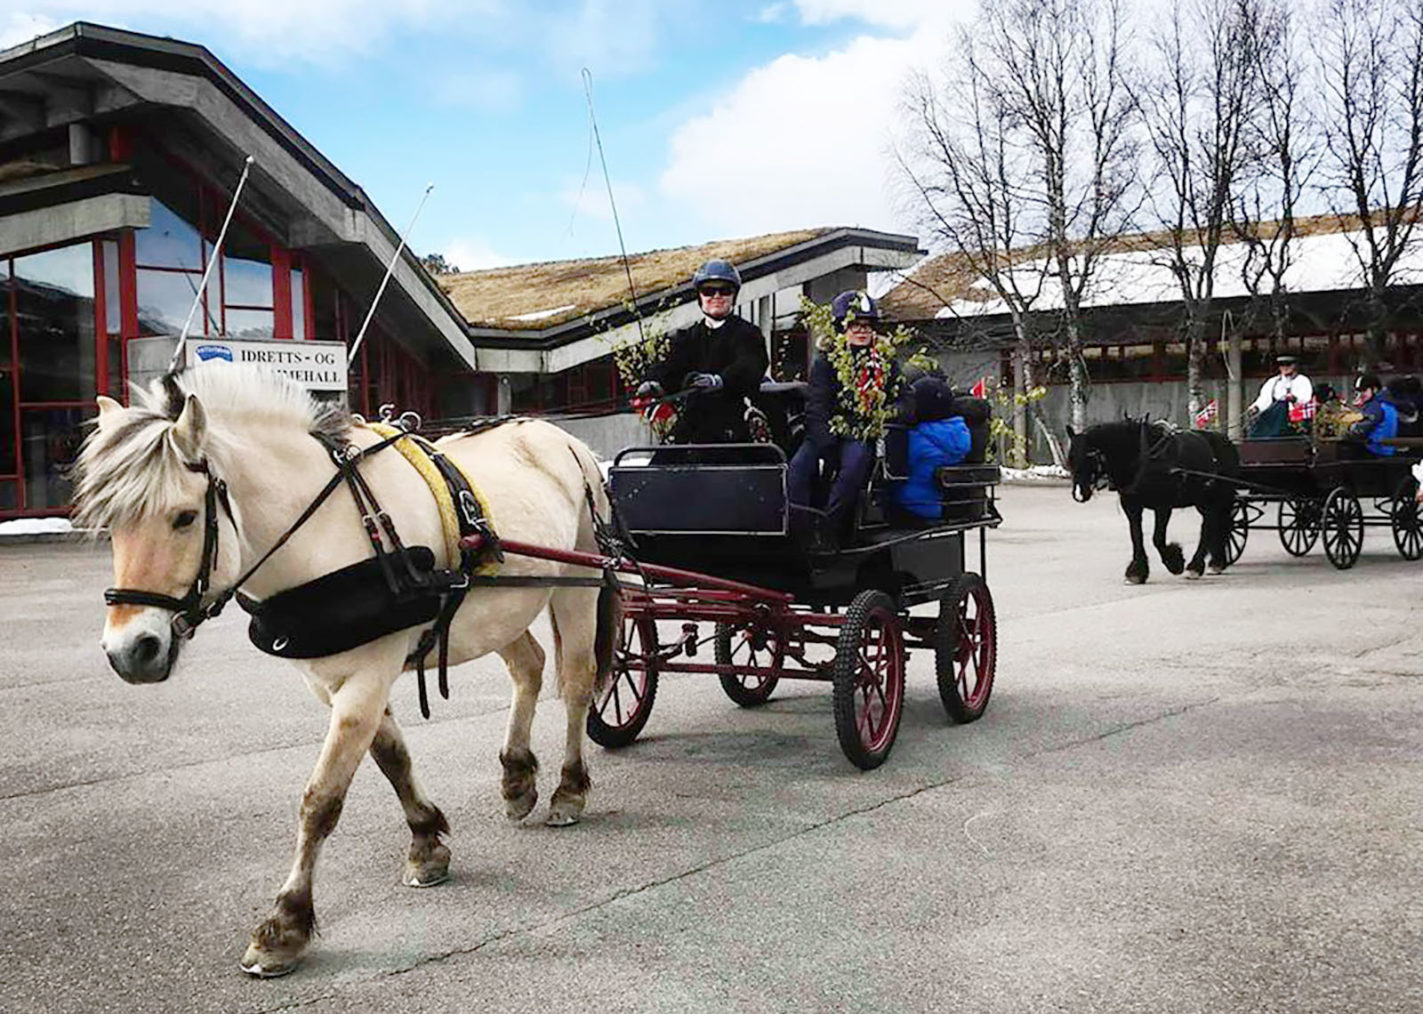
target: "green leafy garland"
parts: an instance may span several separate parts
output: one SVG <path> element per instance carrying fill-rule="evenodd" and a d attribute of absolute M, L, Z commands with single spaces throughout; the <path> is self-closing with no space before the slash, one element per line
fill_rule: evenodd
<path fill-rule="evenodd" d="M 843 332 L 836 328 L 829 305 L 817 304 L 802 298 L 802 317 L 817 348 L 834 370 L 840 386 L 838 397 L 839 409 L 829 420 L 829 429 L 834 435 L 865 442 L 873 442 L 883 435 L 889 421 L 897 415 L 898 373 L 892 369 L 914 334 L 902 325 L 887 333 L 876 333 L 873 343 L 864 351 L 856 353 Z M 881 370 L 883 382 L 863 389 L 859 388 L 859 377 L 864 367 Z M 906 362 L 922 366 L 932 362 L 924 348 L 907 357 Z M 846 327 L 855 319 L 852 310 L 846 321 Z"/>

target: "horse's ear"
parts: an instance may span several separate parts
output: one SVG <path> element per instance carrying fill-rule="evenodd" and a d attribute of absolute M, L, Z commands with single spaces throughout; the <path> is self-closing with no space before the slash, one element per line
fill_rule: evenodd
<path fill-rule="evenodd" d="M 173 427 L 173 435 L 180 450 L 189 457 L 198 457 L 206 426 L 206 413 L 196 395 L 189 393 L 183 408 Z"/>
<path fill-rule="evenodd" d="M 97 400 L 99 414 L 96 420 L 97 427 L 102 431 L 106 426 L 106 416 L 109 424 L 114 421 L 112 414 L 122 409 L 122 405 L 115 400 L 104 395 L 98 395 Z"/>

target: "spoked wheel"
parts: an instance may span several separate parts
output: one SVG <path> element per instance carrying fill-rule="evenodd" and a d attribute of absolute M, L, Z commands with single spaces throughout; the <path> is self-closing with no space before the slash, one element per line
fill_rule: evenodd
<path fill-rule="evenodd" d="M 1391 526 L 1396 547 L 1403 558 L 1412 561 L 1423 557 L 1423 520 L 1420 516 L 1417 500 L 1418 482 L 1410 475 L 1402 481 L 1393 501 L 1391 511 Z"/>
<path fill-rule="evenodd" d="M 1364 525 L 1362 508 L 1357 498 L 1347 489 L 1340 487 L 1332 491 L 1325 501 L 1321 520 L 1322 538 L 1325 553 L 1331 564 L 1338 569 L 1349 569 L 1356 562 L 1362 547 Z"/>
<path fill-rule="evenodd" d="M 833 668 L 833 693 L 836 728 L 842 750 L 851 762 L 866 771 L 877 767 L 887 758 L 895 741 L 903 705 L 905 654 L 903 633 L 893 598 L 882 591 L 863 590 L 852 600 L 839 633 Z"/>
<path fill-rule="evenodd" d="M 935 630 L 935 660 L 938 685 L 942 703 L 950 719 L 958 723 L 977 721 L 986 709 L 992 689 L 996 663 L 996 618 L 991 595 L 985 581 L 978 574 L 966 573 L 958 578 L 941 599 L 939 618 Z"/>
<path fill-rule="evenodd" d="M 1279 503 L 1278 514 L 1279 538 L 1284 549 L 1292 556 L 1302 557 L 1312 549 L 1319 537 L 1320 531 L 1320 507 L 1317 501 L 1301 498 L 1290 498 Z"/>
<path fill-rule="evenodd" d="M 1226 535 L 1225 548 L 1227 566 L 1235 564 L 1241 557 L 1249 536 L 1251 516 L 1250 505 L 1247 501 L 1237 499 L 1231 509 L 1229 530 Z"/>
<path fill-rule="evenodd" d="M 784 654 L 783 646 L 775 631 L 763 624 L 735 625 L 724 623 L 717 623 L 714 640 L 714 657 L 718 665 L 733 665 L 745 668 L 768 668 L 779 671 Z M 761 705 L 770 698 L 778 682 L 778 677 L 751 673 L 719 676 L 722 688 L 728 697 L 740 706 L 749 708 Z"/>
<path fill-rule="evenodd" d="M 655 700 L 658 679 L 656 658 L 658 649 L 655 621 L 645 617 L 624 617 L 621 640 L 615 651 L 611 671 L 596 690 L 587 718 L 587 733 L 594 742 L 606 748 L 619 748 L 631 744 L 641 732 L 649 717 Z"/>

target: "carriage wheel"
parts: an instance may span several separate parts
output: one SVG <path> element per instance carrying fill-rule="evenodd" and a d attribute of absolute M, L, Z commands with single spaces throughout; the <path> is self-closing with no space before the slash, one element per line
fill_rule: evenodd
<path fill-rule="evenodd" d="M 646 617 L 624 617 L 621 640 L 615 652 L 611 672 L 597 687 L 586 723 L 588 737 L 605 748 L 619 748 L 631 744 L 641 732 L 649 717 L 655 700 L 658 678 L 656 658 L 658 647 L 655 621 Z"/>
<path fill-rule="evenodd" d="M 939 617 L 935 630 L 935 663 L 940 697 L 949 718 L 958 723 L 968 723 L 980 718 L 986 709 L 992 689 L 996 663 L 996 617 L 989 589 L 981 577 L 973 573 L 965 573 L 958 578 L 941 599 Z"/>
<path fill-rule="evenodd" d="M 1338 569 L 1349 569 L 1356 562 L 1362 547 L 1364 525 L 1362 508 L 1357 498 L 1350 491 L 1341 487 L 1332 491 L 1326 500 L 1323 509 L 1321 523 L 1324 551 L 1331 564 Z"/>
<path fill-rule="evenodd" d="M 783 646 L 776 632 L 763 623 L 736 625 L 721 622 L 716 625 L 714 641 L 714 653 L 716 664 L 780 670 L 784 653 Z M 749 673 L 744 675 L 720 675 L 720 682 L 723 690 L 730 699 L 742 707 L 750 708 L 763 704 L 770 698 L 778 682 L 778 677 Z"/>
<path fill-rule="evenodd" d="M 1320 509 L 1317 501 L 1303 498 L 1293 498 L 1280 501 L 1278 511 L 1278 527 L 1281 544 L 1290 555 L 1300 557 L 1305 555 L 1313 548 L 1320 534 Z"/>
<path fill-rule="evenodd" d="M 1225 549 L 1227 566 L 1233 565 L 1240 559 L 1248 539 L 1251 519 L 1250 506 L 1246 501 L 1236 500 L 1231 510 L 1230 519 L 1230 526 L 1226 534 Z"/>
<path fill-rule="evenodd" d="M 1416 498 L 1418 487 L 1417 480 L 1408 475 L 1402 482 L 1394 498 L 1390 514 L 1391 524 L 1395 544 L 1402 558 L 1412 561 L 1423 557 L 1423 519 L 1420 519 L 1419 508 Z"/>
<path fill-rule="evenodd" d="M 875 769 L 888 757 L 896 736 L 903 705 L 905 650 L 902 629 L 893 598 L 879 590 L 863 590 L 851 601 L 839 633 L 833 668 L 833 693 L 836 728 L 842 750 L 850 761 L 863 770 Z"/>

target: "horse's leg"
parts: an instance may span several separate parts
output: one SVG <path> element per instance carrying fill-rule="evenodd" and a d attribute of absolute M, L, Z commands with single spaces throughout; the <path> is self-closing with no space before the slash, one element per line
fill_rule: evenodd
<path fill-rule="evenodd" d="M 241 964 L 250 975 L 268 977 L 286 974 L 295 968 L 309 942 L 315 925 L 313 898 L 314 870 L 321 846 L 337 825 L 350 781 L 363 756 L 371 746 L 383 719 L 389 691 L 389 679 L 371 668 L 349 676 L 329 697 L 332 713 L 323 748 L 303 795 L 299 818 L 298 841 L 291 871 L 278 895 L 272 912 L 254 931 Z"/>
<path fill-rule="evenodd" d="M 1171 506 L 1154 508 L 1155 520 L 1153 542 L 1163 563 L 1171 574 L 1178 575 L 1182 573 L 1185 561 L 1183 552 L 1179 543 L 1167 543 L 1167 532 L 1172 513 Z"/>
<path fill-rule="evenodd" d="M 527 630 L 499 652 L 505 662 L 514 685 L 513 696 L 504 744 L 499 756 L 503 770 L 501 793 L 504 800 L 506 817 L 514 821 L 521 820 L 531 812 L 538 799 L 536 777 L 539 763 L 530 748 L 532 722 L 541 688 L 545 651 Z"/>
<path fill-rule="evenodd" d="M 1206 554 L 1209 546 L 1213 544 L 1214 518 L 1214 506 L 1207 503 L 1198 505 L 1197 509 L 1201 517 L 1200 535 L 1197 548 L 1186 569 L 1186 578 L 1193 580 L 1198 579 L 1204 574 Z"/>
<path fill-rule="evenodd" d="M 1149 573 L 1149 564 L 1144 545 L 1142 522 L 1143 507 L 1138 500 L 1121 496 L 1121 504 L 1127 516 L 1133 551 L 1132 557 L 1125 573 L 1126 582 L 1134 584 L 1144 584 Z"/>
<path fill-rule="evenodd" d="M 1224 495 L 1213 498 L 1210 506 L 1213 522 L 1209 553 L 1209 569 L 1212 574 L 1221 574 L 1228 565 L 1227 541 L 1233 521 L 1234 491 L 1230 490 Z"/>
<path fill-rule="evenodd" d="M 564 703 L 566 718 L 566 737 L 560 783 L 551 800 L 547 822 L 551 826 L 568 826 L 580 820 L 591 784 L 583 754 L 587 715 L 595 688 L 598 664 L 596 648 L 599 589 L 563 588 L 553 594 L 550 607 L 555 639 L 555 655 L 559 693 Z"/>
<path fill-rule="evenodd" d="M 412 834 L 412 841 L 402 876 L 403 884 L 414 887 L 428 887 L 444 882 L 449 876 L 450 850 L 440 841 L 440 835 L 449 833 L 448 823 L 441 810 L 427 799 L 414 777 L 411 760 L 400 729 L 387 706 L 370 747 L 370 754 L 393 787 L 399 799 Z"/>

